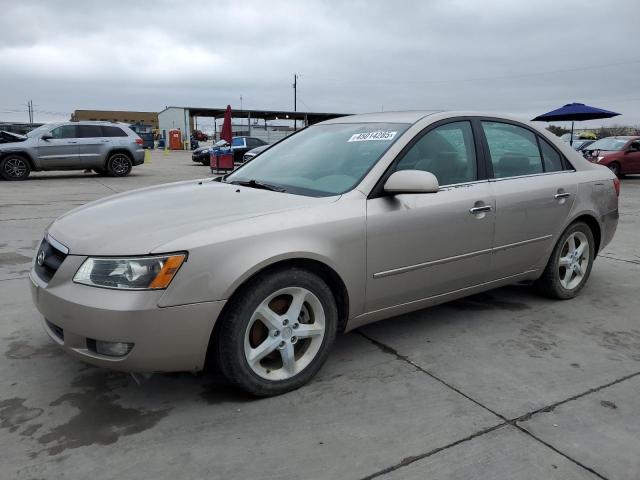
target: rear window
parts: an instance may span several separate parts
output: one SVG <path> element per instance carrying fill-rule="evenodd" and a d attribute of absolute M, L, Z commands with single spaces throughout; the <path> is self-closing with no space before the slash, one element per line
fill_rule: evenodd
<path fill-rule="evenodd" d="M 103 134 L 102 136 L 107 137 L 125 137 L 127 136 L 126 132 L 122 129 L 118 127 L 112 126 L 101 126 Z"/>

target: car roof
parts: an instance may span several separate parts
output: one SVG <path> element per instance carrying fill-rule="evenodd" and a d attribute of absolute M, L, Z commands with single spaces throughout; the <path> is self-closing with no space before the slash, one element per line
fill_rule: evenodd
<path fill-rule="evenodd" d="M 378 112 L 352 115 L 339 117 L 321 122 L 319 124 L 332 124 L 355 123 L 398 123 L 413 124 L 425 117 L 441 111 L 435 110 L 411 110 L 407 111 L 398 111 Z"/>

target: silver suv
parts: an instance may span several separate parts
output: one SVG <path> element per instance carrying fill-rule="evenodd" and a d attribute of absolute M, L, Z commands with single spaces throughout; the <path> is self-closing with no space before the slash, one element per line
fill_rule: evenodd
<path fill-rule="evenodd" d="M 125 176 L 129 174 L 133 166 L 142 164 L 144 160 L 143 141 L 136 133 L 125 125 L 106 122 L 66 122 L 44 125 L 30 132 L 25 136 L 15 137 L 3 136 L 4 143 L 0 143 L 0 176 L 6 180 L 22 180 L 27 178 L 31 171 L 62 170 L 80 170 L 91 169 L 100 174 L 115 176 Z"/>

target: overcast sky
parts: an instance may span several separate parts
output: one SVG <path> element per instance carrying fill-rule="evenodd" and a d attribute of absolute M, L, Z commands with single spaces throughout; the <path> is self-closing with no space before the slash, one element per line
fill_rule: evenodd
<path fill-rule="evenodd" d="M 36 121 L 66 120 L 74 109 L 111 109 L 159 111 L 168 105 L 239 108 L 242 95 L 244 108 L 293 110 L 293 72 L 299 72 L 298 111 L 361 112 L 406 109 L 464 109 L 509 112 L 529 118 L 575 100 L 623 113 L 610 123 L 640 125 L 640 0 L 596 1 L 431 0 L 399 1 L 214 1 L 208 2 L 15 0 L 3 2 L 0 18 L 0 120 L 27 121 L 26 103 L 33 98 Z"/>

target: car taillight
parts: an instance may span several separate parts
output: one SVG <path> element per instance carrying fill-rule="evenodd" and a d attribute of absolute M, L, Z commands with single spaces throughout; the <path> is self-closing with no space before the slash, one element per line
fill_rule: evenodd
<path fill-rule="evenodd" d="M 620 181 L 618 178 L 614 178 L 616 179 L 613 179 L 613 185 L 617 196 L 619 197 L 620 193 Z"/>
<path fill-rule="evenodd" d="M 137 139 L 136 137 L 135 143 L 139 145 L 143 145 L 143 139 L 139 137 Z"/>

